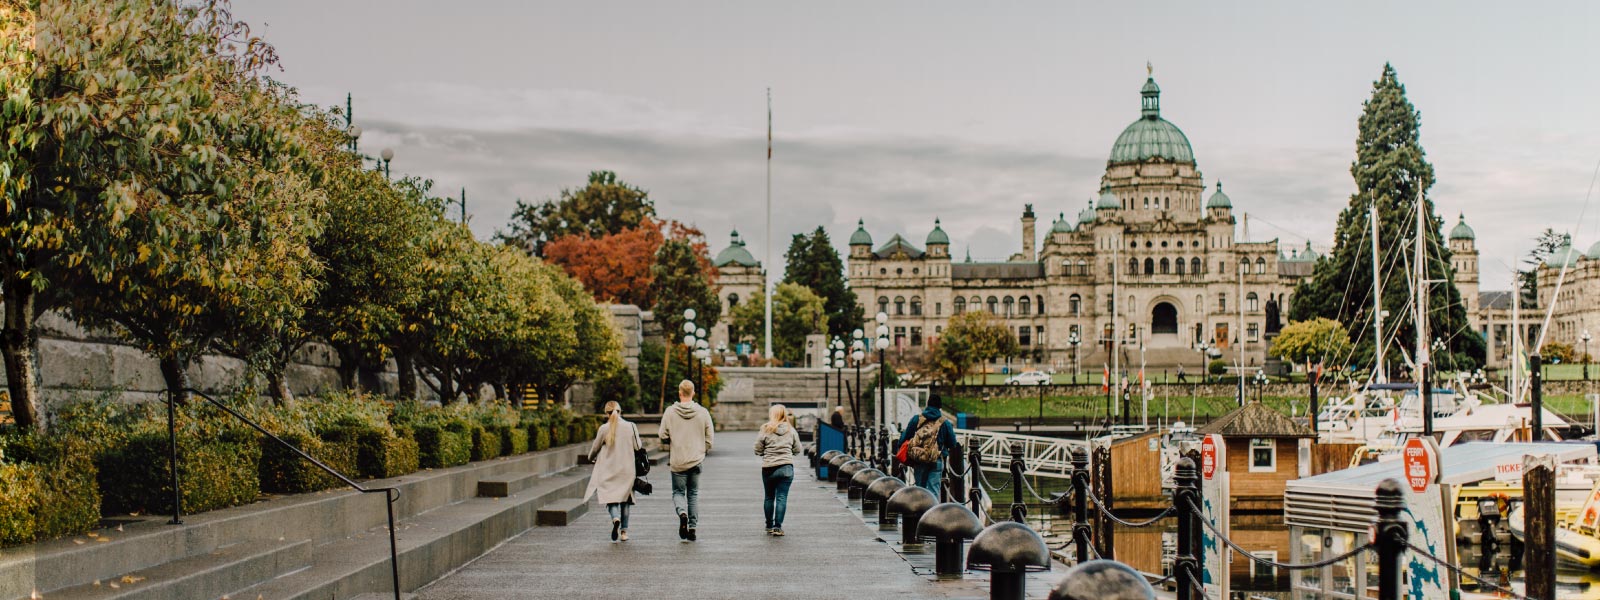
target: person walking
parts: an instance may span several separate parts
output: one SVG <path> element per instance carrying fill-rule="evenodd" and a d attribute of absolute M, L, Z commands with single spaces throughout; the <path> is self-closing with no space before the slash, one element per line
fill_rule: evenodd
<path fill-rule="evenodd" d="M 754 447 L 755 454 L 763 459 L 762 478 L 765 494 L 763 504 L 767 533 L 773 536 L 784 536 L 783 525 L 789 489 L 794 477 L 794 456 L 801 451 L 799 438 L 793 426 L 789 423 L 787 409 L 781 404 L 773 404 L 769 410 L 769 421 L 762 426 Z"/>
<path fill-rule="evenodd" d="M 842 432 L 845 430 L 846 422 L 843 414 L 844 408 L 842 405 L 836 407 L 832 413 L 830 419 L 830 424 L 833 428 Z"/>
<path fill-rule="evenodd" d="M 933 493 L 936 498 L 940 497 L 940 488 L 945 462 L 952 452 L 959 452 L 959 443 L 954 434 L 953 427 L 943 414 L 941 397 L 936 394 L 930 396 L 923 412 L 910 418 L 895 448 L 906 446 L 907 464 L 913 468 L 915 484 Z"/>
<path fill-rule="evenodd" d="M 697 540 L 698 512 L 698 494 L 700 467 L 708 451 L 712 448 L 714 435 L 713 424 L 709 411 L 695 401 L 695 384 L 684 379 L 679 385 L 679 401 L 670 407 L 663 416 L 658 435 L 662 443 L 668 447 L 672 484 L 672 501 L 679 518 L 679 535 L 681 540 L 692 541 Z"/>
<path fill-rule="evenodd" d="M 633 503 L 633 485 L 637 475 L 636 471 L 635 452 L 643 447 L 636 424 L 621 418 L 621 407 L 616 401 L 608 401 L 603 408 L 608 420 L 599 429 L 587 456 L 594 465 L 584 499 L 598 494 L 599 501 L 605 505 L 612 520 L 611 541 L 628 541 L 629 508 Z"/>

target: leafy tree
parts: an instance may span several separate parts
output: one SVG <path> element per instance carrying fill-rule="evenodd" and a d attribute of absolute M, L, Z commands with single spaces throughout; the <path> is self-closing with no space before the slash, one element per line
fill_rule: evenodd
<path fill-rule="evenodd" d="M 684 311 L 691 308 L 696 312 L 695 322 L 704 328 L 715 324 L 720 317 L 721 305 L 712 286 L 714 272 L 703 250 L 697 251 L 691 241 L 671 239 L 665 241 L 657 252 L 651 270 L 650 296 L 654 298 L 653 311 L 666 332 L 681 337 Z"/>
<path fill-rule="evenodd" d="M 1545 363 L 1548 364 L 1571 363 L 1576 362 L 1578 354 L 1571 345 L 1553 341 L 1545 343 L 1540 352 Z"/>
<path fill-rule="evenodd" d="M 1425 278 L 1446 283 L 1430 286 L 1429 330 L 1449 342 L 1453 365 L 1481 364 L 1485 349 L 1482 339 L 1471 331 L 1450 267 L 1450 253 L 1441 236 L 1442 223 L 1424 194 L 1434 183 L 1433 167 L 1426 160 L 1419 136 L 1420 115 L 1408 99 L 1393 67 L 1386 64 L 1363 109 L 1351 172 L 1358 189 L 1339 216 L 1333 253 L 1317 263 L 1313 279 L 1297 288 L 1290 311 L 1290 320 L 1305 321 L 1317 317 L 1335 319 L 1352 332 L 1371 332 L 1373 314 L 1370 283 L 1374 269 L 1370 252 L 1368 208 L 1377 205 L 1382 256 L 1378 271 L 1383 283 L 1382 307 L 1389 312 L 1385 336 L 1394 336 L 1389 344 L 1389 365 L 1399 365 L 1402 348 L 1415 338 L 1415 318 L 1411 316 L 1407 261 L 1414 245 L 1416 202 L 1421 198 L 1426 204 L 1425 243 L 1428 259 Z M 1376 350 L 1371 335 L 1357 335 L 1355 361 L 1372 365 Z"/>
<path fill-rule="evenodd" d="M 8 142 L 0 147 L 0 279 L 6 315 L 1 343 L 16 420 L 25 428 L 39 425 L 36 317 L 70 297 L 108 294 L 139 295 L 153 290 L 134 288 L 141 282 L 115 275 L 125 268 L 174 271 L 203 287 L 224 290 L 236 284 L 226 250 L 203 256 L 181 256 L 193 249 L 233 248 L 223 238 L 249 230 L 228 228 L 248 216 L 220 210 L 236 185 L 255 174 L 242 165 L 255 162 L 266 169 L 287 141 L 249 115 L 264 110 L 276 99 L 251 77 L 274 60 L 273 51 L 232 18 L 222 0 L 179 3 L 162 0 L 119 0 L 102 2 L 7 2 L 0 12 L 0 52 L 6 65 L 0 125 Z M 174 297 L 160 299 L 169 309 L 190 305 Z M 66 287 L 77 280 L 90 284 L 69 294 Z"/>
<path fill-rule="evenodd" d="M 1535 239 L 1535 246 L 1522 261 L 1525 268 L 1517 271 L 1517 277 L 1521 292 L 1520 296 L 1521 308 L 1537 308 L 1538 300 L 1537 294 L 1538 288 L 1537 272 L 1539 268 L 1567 242 L 1564 236 L 1550 228 L 1545 228 Z"/>
<path fill-rule="evenodd" d="M 799 284 L 786 282 L 779 284 L 774 295 L 772 312 L 773 334 L 772 346 L 775 357 L 786 362 L 800 363 L 804 361 L 805 339 L 807 335 L 824 333 L 828 331 L 828 318 L 823 300 L 809 288 Z M 741 302 L 732 309 L 731 321 L 736 329 L 742 332 L 753 332 L 756 337 L 756 347 L 764 347 L 765 311 L 765 295 L 758 289 L 747 302 Z"/>
<path fill-rule="evenodd" d="M 1008 328 L 995 316 L 985 311 L 971 311 L 951 318 L 943 336 L 936 341 L 931 352 L 930 361 L 949 383 L 959 382 L 974 366 L 982 361 L 1015 355 L 1018 351 L 1018 344 Z"/>
<path fill-rule="evenodd" d="M 833 246 L 825 229 L 819 226 L 809 235 L 795 234 L 786 255 L 786 271 L 783 281 L 804 285 L 823 298 L 828 319 L 830 335 L 847 339 L 854 330 L 862 327 L 863 315 L 855 294 L 846 284 L 844 264 L 838 252 Z"/>
<path fill-rule="evenodd" d="M 564 353 L 562 360 L 545 362 L 542 371 L 537 373 L 538 384 L 545 395 L 551 397 L 562 396 L 577 380 L 596 381 L 623 368 L 620 334 L 606 309 L 598 305 L 581 284 L 553 266 L 539 265 L 545 276 L 545 284 L 570 312 L 574 339 L 570 352 Z"/>
<path fill-rule="evenodd" d="M 519 200 L 513 214 L 509 232 L 498 233 L 497 237 L 505 243 L 525 250 L 537 256 L 543 256 L 545 244 L 557 238 L 569 235 L 585 235 L 596 237 L 619 233 L 639 226 L 647 219 L 655 215 L 655 209 L 646 191 L 622 182 L 613 171 L 592 171 L 584 188 L 561 190 L 559 199 L 536 204 L 525 203 Z"/>
<path fill-rule="evenodd" d="M 1272 344 L 1269 353 L 1298 364 L 1310 361 L 1340 363 L 1349 355 L 1351 346 L 1349 333 L 1339 322 L 1321 317 L 1307 321 L 1292 322 L 1283 328 Z"/>
<path fill-rule="evenodd" d="M 650 288 L 653 280 L 651 268 L 655 256 L 665 239 L 659 224 L 647 218 L 641 225 L 618 233 L 596 237 L 585 234 L 569 235 L 556 238 L 545 245 L 543 256 L 551 263 L 559 266 L 579 281 L 598 299 L 602 301 L 646 307 L 652 306 Z"/>
<path fill-rule="evenodd" d="M 723 384 L 714 366 L 703 366 L 699 372 L 691 364 L 691 358 L 687 348 L 681 344 L 672 343 L 666 346 L 656 342 L 647 340 L 641 345 L 639 369 L 638 405 L 644 409 L 658 411 L 677 400 L 677 383 L 684 380 L 700 381 L 700 375 L 704 376 L 704 396 L 708 405 L 714 404 Z"/>

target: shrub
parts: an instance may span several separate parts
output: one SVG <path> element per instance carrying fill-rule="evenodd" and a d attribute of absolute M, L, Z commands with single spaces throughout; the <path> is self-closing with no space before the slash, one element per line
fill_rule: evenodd
<path fill-rule="evenodd" d="M 259 464 L 260 484 L 263 491 L 274 493 L 301 493 L 338 487 L 343 483 L 286 447 L 270 439 L 263 439 Z M 282 439 L 315 458 L 334 470 L 349 477 L 357 475 L 357 449 L 354 436 L 341 433 L 332 435 L 330 439 L 323 439 L 304 433 L 294 432 L 280 435 Z"/>
<path fill-rule="evenodd" d="M 192 432 L 187 430 L 178 436 L 180 477 L 184 513 L 195 513 L 253 502 L 260 494 L 258 474 L 262 451 L 255 436 L 236 430 L 228 430 L 221 435 L 203 435 Z M 119 514 L 135 512 L 164 513 L 172 511 L 167 433 L 158 429 L 145 427 L 128 435 L 122 445 L 103 452 L 97 461 L 99 485 L 103 495 L 103 514 Z"/>
<path fill-rule="evenodd" d="M 36 501 L 33 535 L 36 541 L 84 532 L 94 528 L 100 520 L 101 498 L 96 480 L 97 475 L 92 454 L 93 447 L 74 438 L 58 435 L 20 434 L 7 439 L 0 453 L 14 461 L 30 463 L 37 475 L 34 497 Z"/>
<path fill-rule="evenodd" d="M 496 432 L 481 425 L 474 425 L 471 429 L 471 460 L 476 461 L 487 460 L 500 457 L 502 446 L 500 437 Z"/>
<path fill-rule="evenodd" d="M 37 523 L 35 516 L 38 507 L 40 492 L 40 470 L 37 465 L 29 464 L 0 464 L 0 545 L 10 545 L 34 542 Z"/>
<path fill-rule="evenodd" d="M 550 428 L 537 424 L 530 427 L 526 430 L 531 438 L 531 448 L 535 451 L 541 451 L 549 449 L 552 443 Z"/>
<path fill-rule="evenodd" d="M 1226 371 L 1227 365 L 1228 363 L 1222 359 L 1213 359 L 1208 365 L 1208 372 L 1212 375 L 1223 375 Z"/>
<path fill-rule="evenodd" d="M 556 447 L 563 446 L 569 443 L 570 429 L 565 425 L 554 425 L 550 427 L 552 447 Z"/>
<path fill-rule="evenodd" d="M 523 454 L 529 451 L 529 433 L 527 429 L 516 427 L 506 427 L 499 431 L 502 443 L 502 456 L 510 456 Z"/>
<path fill-rule="evenodd" d="M 444 425 L 436 424 L 418 424 L 413 430 L 418 449 L 420 467 L 439 468 L 456 466 L 465 464 L 471 460 L 471 438 L 469 434 L 453 430 Z"/>
<path fill-rule="evenodd" d="M 409 429 L 387 432 L 379 430 L 368 429 L 357 431 L 357 472 L 367 478 L 391 478 L 415 472 L 419 467 L 419 451 L 417 442 L 411 438 Z"/>

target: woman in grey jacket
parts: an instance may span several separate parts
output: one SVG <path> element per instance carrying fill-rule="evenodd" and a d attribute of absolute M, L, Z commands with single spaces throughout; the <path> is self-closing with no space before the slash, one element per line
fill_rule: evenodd
<path fill-rule="evenodd" d="M 754 447 L 755 454 L 763 460 L 762 477 L 765 493 L 763 506 L 769 535 L 784 536 L 782 526 L 785 514 L 788 494 L 794 475 L 794 456 L 802 451 L 795 428 L 788 421 L 788 413 L 782 404 L 774 404 L 769 411 L 769 421 L 762 426 Z"/>

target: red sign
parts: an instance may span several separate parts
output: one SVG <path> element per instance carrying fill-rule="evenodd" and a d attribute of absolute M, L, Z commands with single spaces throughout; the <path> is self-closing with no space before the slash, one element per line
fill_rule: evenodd
<path fill-rule="evenodd" d="M 1433 481 L 1435 474 L 1429 450 L 1421 438 L 1414 438 L 1406 442 L 1403 450 L 1404 477 L 1414 493 L 1423 493 Z"/>
<path fill-rule="evenodd" d="M 1217 446 L 1215 436 L 1209 435 L 1203 439 L 1201 446 L 1202 468 L 1202 475 L 1205 480 L 1211 480 L 1214 476 L 1218 467 L 1217 462 Z"/>

